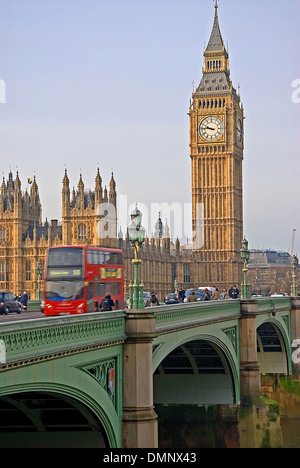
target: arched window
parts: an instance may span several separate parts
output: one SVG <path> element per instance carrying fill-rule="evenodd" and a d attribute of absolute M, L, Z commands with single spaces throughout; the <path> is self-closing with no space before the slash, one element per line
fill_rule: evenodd
<path fill-rule="evenodd" d="M 29 260 L 27 261 L 26 262 L 26 269 L 25 276 L 27 281 L 31 280 L 31 261 Z"/>
<path fill-rule="evenodd" d="M 86 239 L 86 225 L 82 224 L 81 223 L 78 227 L 78 239 Z"/>
<path fill-rule="evenodd" d="M 5 241 L 7 237 L 7 233 L 5 228 L 4 227 L 0 227 L 0 242 L 3 241 Z"/>

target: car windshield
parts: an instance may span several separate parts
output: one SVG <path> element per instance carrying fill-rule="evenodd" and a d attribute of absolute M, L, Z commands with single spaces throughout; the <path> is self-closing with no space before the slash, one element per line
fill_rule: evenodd
<path fill-rule="evenodd" d="M 177 294 L 175 293 L 170 293 L 169 295 L 168 293 L 168 298 L 174 298 L 174 300 L 177 296 Z"/>

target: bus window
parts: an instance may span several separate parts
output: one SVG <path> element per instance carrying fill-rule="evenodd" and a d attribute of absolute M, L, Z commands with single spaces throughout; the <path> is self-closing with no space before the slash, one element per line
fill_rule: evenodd
<path fill-rule="evenodd" d="M 65 248 L 54 248 L 49 250 L 48 266 L 81 266 L 83 261 L 82 258 L 82 248 L 73 248 L 71 247 Z"/>
<path fill-rule="evenodd" d="M 101 282 L 103 283 L 97 283 L 96 281 L 95 286 L 95 296 L 104 296 L 105 294 L 105 283 Z"/>
<path fill-rule="evenodd" d="M 122 255 L 119 253 L 115 252 L 111 252 L 110 255 L 110 261 L 109 259 L 110 264 L 115 265 L 122 265 L 123 263 L 122 259 Z"/>
<path fill-rule="evenodd" d="M 121 283 L 119 282 L 111 282 L 111 292 L 113 296 L 116 295 L 120 295 L 121 291 Z"/>

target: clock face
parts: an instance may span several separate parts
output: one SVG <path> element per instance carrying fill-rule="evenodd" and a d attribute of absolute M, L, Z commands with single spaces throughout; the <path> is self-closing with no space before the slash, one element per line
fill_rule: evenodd
<path fill-rule="evenodd" d="M 209 116 L 202 120 L 199 125 L 199 133 L 202 138 L 207 141 L 215 141 L 221 138 L 221 137 L 224 133 L 224 124 L 223 120 L 215 116 Z"/>
<path fill-rule="evenodd" d="M 240 143 L 242 143 L 242 123 L 241 119 L 238 119 L 237 124 L 237 141 Z"/>

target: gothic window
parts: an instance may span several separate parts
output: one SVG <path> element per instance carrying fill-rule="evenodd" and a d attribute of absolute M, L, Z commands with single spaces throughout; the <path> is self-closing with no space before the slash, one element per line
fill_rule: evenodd
<path fill-rule="evenodd" d="M 3 241 L 5 241 L 7 237 L 6 229 L 4 227 L 0 227 L 0 242 Z"/>
<path fill-rule="evenodd" d="M 5 264 L 4 262 L 0 262 L 0 281 L 5 281 Z"/>
<path fill-rule="evenodd" d="M 26 281 L 31 280 L 31 263 L 28 259 L 28 261 L 26 261 Z"/>
<path fill-rule="evenodd" d="M 188 264 L 184 264 L 183 267 L 183 271 L 184 281 L 185 283 L 189 283 L 190 281 L 190 265 Z"/>
<path fill-rule="evenodd" d="M 176 273 L 176 263 L 172 263 L 171 265 L 172 269 L 172 282 L 173 284 L 177 276 Z"/>
<path fill-rule="evenodd" d="M 9 281 L 9 263 L 4 261 L 0 262 L 0 281 Z"/>
<path fill-rule="evenodd" d="M 78 239 L 86 239 L 86 225 L 82 224 L 81 223 L 78 227 Z"/>

